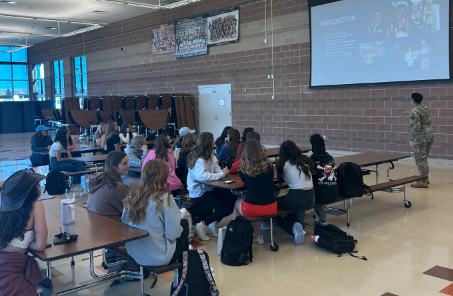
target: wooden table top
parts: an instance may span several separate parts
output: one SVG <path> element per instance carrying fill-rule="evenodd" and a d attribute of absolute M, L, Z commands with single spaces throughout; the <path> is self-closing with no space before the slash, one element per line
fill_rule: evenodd
<path fill-rule="evenodd" d="M 75 228 L 78 235 L 78 240 L 67 244 L 54 245 L 41 252 L 29 251 L 43 261 L 55 260 L 65 258 L 116 245 L 148 236 L 149 232 L 135 228 L 93 212 L 91 212 L 81 207 L 76 207 L 76 223 Z M 61 199 L 50 199 L 43 201 L 46 215 L 46 219 L 48 230 L 48 238 L 47 242 L 53 244 L 54 235 L 60 233 L 60 227 L 63 228 L 61 221 Z"/>
<path fill-rule="evenodd" d="M 267 148 L 266 151 L 266 155 L 269 157 L 275 157 L 279 155 L 279 151 L 280 147 L 276 147 L 274 148 Z M 303 152 L 301 153 L 306 153 L 312 150 L 312 148 L 310 147 L 297 147 Z"/>
<path fill-rule="evenodd" d="M 101 154 L 99 155 L 86 156 L 78 157 L 74 157 L 71 159 L 85 162 L 105 162 L 105 160 L 108 154 Z"/>
<path fill-rule="evenodd" d="M 67 149 L 65 149 L 71 152 L 89 153 L 92 152 L 98 152 L 103 150 L 101 146 L 81 146 L 83 147 L 78 147 Z M 37 153 L 46 154 L 50 153 L 47 151 L 41 151 Z"/>

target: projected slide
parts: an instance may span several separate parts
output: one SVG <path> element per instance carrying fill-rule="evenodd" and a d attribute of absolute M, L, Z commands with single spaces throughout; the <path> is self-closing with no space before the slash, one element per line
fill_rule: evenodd
<path fill-rule="evenodd" d="M 344 0 L 327 4 L 311 7 L 311 87 L 320 87 L 363 84 L 373 85 L 378 83 L 438 80 L 450 79 L 449 38 L 449 0 L 408 0 L 404 1 L 372 0 Z"/>

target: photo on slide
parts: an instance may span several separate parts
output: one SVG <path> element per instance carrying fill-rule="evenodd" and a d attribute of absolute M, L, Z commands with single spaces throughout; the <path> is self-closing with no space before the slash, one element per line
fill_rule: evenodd
<path fill-rule="evenodd" d="M 376 8 L 369 11 L 369 23 L 368 28 L 369 36 L 375 38 L 381 38 L 385 37 L 396 38 L 403 38 L 409 36 L 409 30 L 408 7 L 409 3 L 404 1 L 390 3 L 389 6 L 381 7 Z"/>
<path fill-rule="evenodd" d="M 239 8 L 235 8 L 226 10 L 215 13 L 209 14 L 207 19 L 208 25 L 208 46 L 218 45 L 222 45 L 230 43 L 237 42 L 239 34 Z"/>
<path fill-rule="evenodd" d="M 176 59 L 180 59 L 193 57 L 207 55 L 207 36 L 206 34 L 207 18 L 203 16 L 199 16 L 201 17 L 197 17 L 176 22 Z"/>
<path fill-rule="evenodd" d="M 433 69 L 437 68 L 437 59 L 435 58 L 437 53 L 437 43 L 432 41 L 423 41 L 419 42 L 400 43 L 396 45 L 396 69 L 399 71 L 413 71 Z"/>
<path fill-rule="evenodd" d="M 361 75 L 373 73 L 380 73 L 385 72 L 386 67 L 385 64 L 385 41 L 378 41 L 374 42 L 363 43 L 359 44 L 360 74 Z"/>
<path fill-rule="evenodd" d="M 176 42 L 175 41 L 175 28 L 174 24 L 164 24 L 152 28 L 153 33 L 152 48 L 152 54 L 155 55 L 169 53 L 175 51 Z"/>
<path fill-rule="evenodd" d="M 448 7 L 446 0 L 412 0 L 412 4 L 411 19 L 412 24 L 411 29 L 412 35 L 418 35 L 429 34 L 434 33 L 440 31 L 441 26 L 441 22 L 440 9 L 443 7 Z"/>

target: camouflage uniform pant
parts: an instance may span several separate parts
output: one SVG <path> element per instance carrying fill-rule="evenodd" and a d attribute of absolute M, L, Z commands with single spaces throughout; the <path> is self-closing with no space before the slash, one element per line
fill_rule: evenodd
<path fill-rule="evenodd" d="M 429 172 L 428 159 L 430 152 L 432 146 L 434 141 L 434 137 L 423 141 L 414 141 L 415 162 L 419 171 L 419 175 L 422 176 L 429 176 Z"/>

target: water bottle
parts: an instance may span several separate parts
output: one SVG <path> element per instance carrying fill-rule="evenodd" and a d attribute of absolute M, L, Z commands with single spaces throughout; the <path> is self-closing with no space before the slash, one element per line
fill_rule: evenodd
<path fill-rule="evenodd" d="M 61 200 L 61 221 L 63 225 L 63 231 L 72 235 L 77 234 L 75 233 L 76 213 L 76 209 L 75 200 L 74 198 L 72 199 L 67 199 Z"/>

